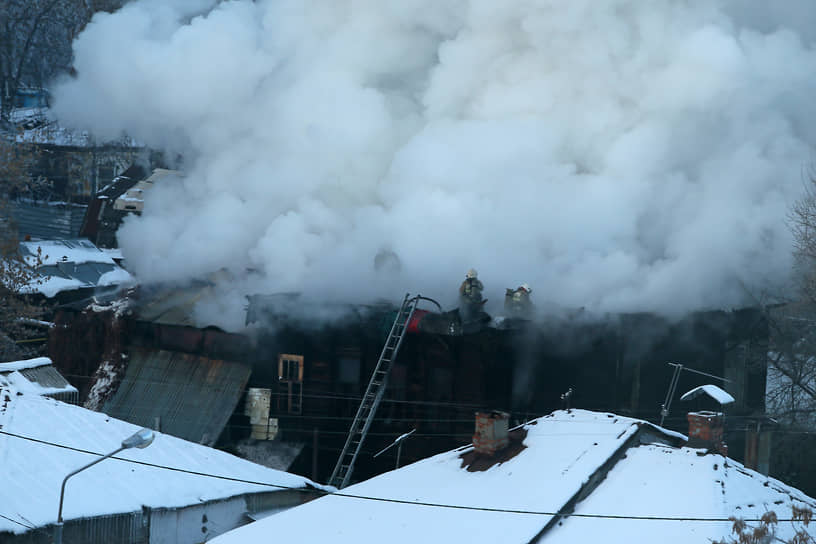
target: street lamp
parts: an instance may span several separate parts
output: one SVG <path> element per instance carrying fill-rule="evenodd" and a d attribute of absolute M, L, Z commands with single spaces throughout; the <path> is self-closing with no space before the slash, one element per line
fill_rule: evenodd
<path fill-rule="evenodd" d="M 151 429 L 143 428 L 129 437 L 123 440 L 119 448 L 70 473 L 64 478 L 61 488 L 57 523 L 54 532 L 54 540 L 55 544 L 62 544 L 63 523 L 62 512 L 65 487 L 68 479 L 80 472 L 126 449 L 135 448 L 144 448 L 150 445 L 153 441 L 155 437 L 154 433 Z"/>

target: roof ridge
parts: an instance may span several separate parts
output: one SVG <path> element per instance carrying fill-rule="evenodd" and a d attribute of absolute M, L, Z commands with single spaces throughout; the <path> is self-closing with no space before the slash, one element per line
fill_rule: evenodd
<path fill-rule="evenodd" d="M 530 540 L 528 544 L 536 543 L 557 524 L 562 518 L 567 517 L 575 510 L 576 505 L 587 497 L 605 480 L 607 475 L 624 456 L 630 448 L 640 445 L 644 424 L 652 426 L 647 421 L 633 420 L 631 425 L 637 429 L 617 447 L 607 459 L 592 472 L 577 491 L 564 503 L 537 534 Z"/>

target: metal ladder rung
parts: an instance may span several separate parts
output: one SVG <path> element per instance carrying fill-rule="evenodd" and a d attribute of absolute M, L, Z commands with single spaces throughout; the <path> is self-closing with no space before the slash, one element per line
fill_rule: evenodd
<path fill-rule="evenodd" d="M 345 444 L 329 482 L 336 487 L 341 488 L 347 484 L 353 470 L 353 466 L 372 421 L 382 397 L 380 389 L 386 385 L 392 362 L 395 360 L 403 339 L 408 323 L 413 315 L 421 296 L 411 297 L 407 293 L 395 318 L 372 376 L 352 424 Z"/>

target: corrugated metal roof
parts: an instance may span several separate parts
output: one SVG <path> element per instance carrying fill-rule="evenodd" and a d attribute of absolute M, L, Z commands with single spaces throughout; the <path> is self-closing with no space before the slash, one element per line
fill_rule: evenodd
<path fill-rule="evenodd" d="M 40 367 L 25 369 L 19 371 L 23 376 L 31 382 L 36 383 L 43 387 L 48 388 L 73 389 L 73 387 L 53 366 L 45 365 Z"/>
<path fill-rule="evenodd" d="M 32 202 L 14 201 L 11 204 L 11 213 L 16 223 L 20 239 L 24 239 L 28 236 L 33 239 L 60 239 L 77 237 L 81 228 L 87 206 L 75 204 L 40 204 Z"/>
<path fill-rule="evenodd" d="M 43 395 L 74 404 L 78 404 L 78 390 L 69 383 L 51 364 L 48 358 L 40 358 L 28 361 L 0 364 L 0 376 L 5 377 L 6 384 L 27 392 Z M 26 368 L 19 363 L 36 363 Z M 30 384 L 33 384 L 37 387 L 32 387 L 22 381 L 20 376 Z M 42 361 L 48 361 L 48 364 L 38 364 Z"/>
<path fill-rule="evenodd" d="M 211 445 L 215 443 L 233 412 L 250 376 L 251 368 L 244 364 L 161 350 L 147 350 L 138 348 L 131 350 L 126 374 L 116 393 L 105 405 L 102 411 L 114 417 L 140 425 L 153 428 L 158 417 L 161 431 L 200 444 Z"/>
<path fill-rule="evenodd" d="M 169 325 L 194 326 L 198 325 L 194 317 L 194 309 L 197 302 L 212 293 L 212 287 L 208 285 L 202 285 L 154 293 L 137 302 L 135 313 L 140 320 Z"/>

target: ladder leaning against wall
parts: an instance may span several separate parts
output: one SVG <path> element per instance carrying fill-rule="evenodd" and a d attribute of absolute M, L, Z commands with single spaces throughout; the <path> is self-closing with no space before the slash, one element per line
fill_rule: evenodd
<path fill-rule="evenodd" d="M 412 297 L 406 294 L 388 335 L 385 344 L 349 431 L 345 444 L 330 478 L 329 484 L 341 489 L 348 484 L 363 443 L 386 388 L 389 374 L 401 345 L 408 325 L 420 301 L 427 300 L 439 306 L 434 300 L 419 295 Z"/>

